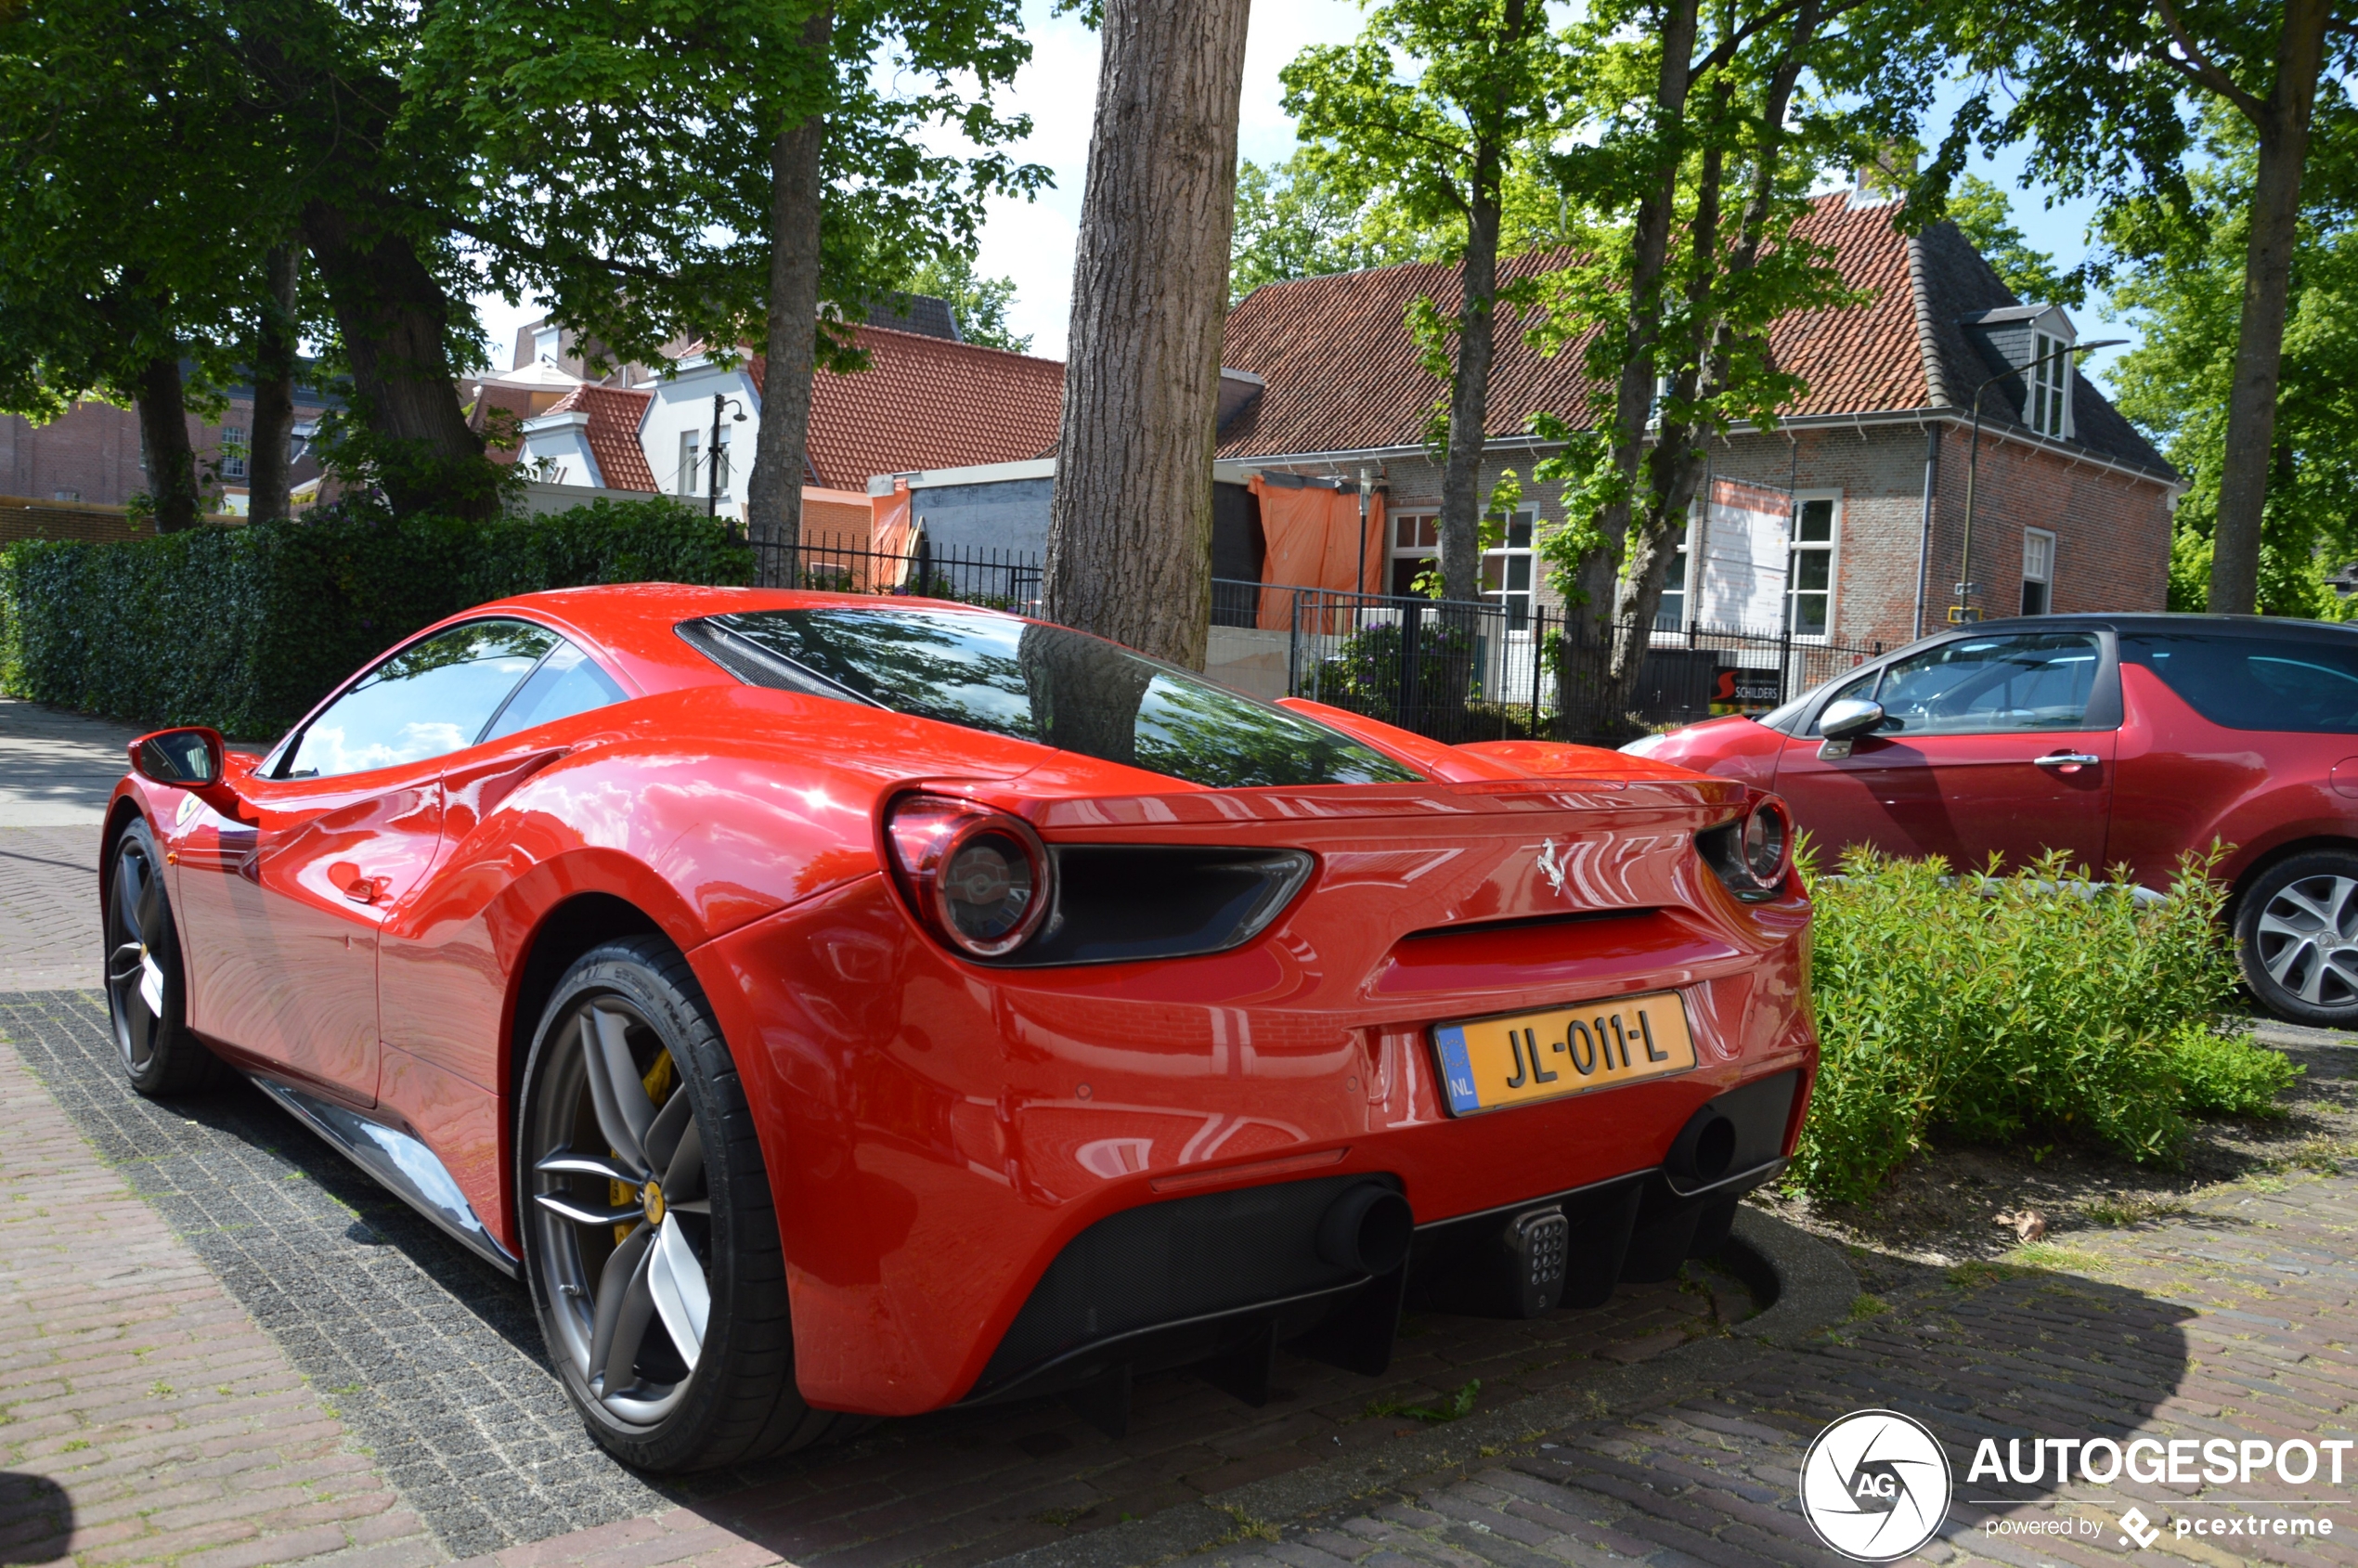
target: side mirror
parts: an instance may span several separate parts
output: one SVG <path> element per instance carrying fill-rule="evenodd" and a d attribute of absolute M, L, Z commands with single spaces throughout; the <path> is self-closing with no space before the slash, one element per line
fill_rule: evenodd
<path fill-rule="evenodd" d="M 187 727 L 154 732 L 131 743 L 128 753 L 133 772 L 153 784 L 200 792 L 221 782 L 225 775 L 225 743 L 218 731 L 202 727 Z"/>
<path fill-rule="evenodd" d="M 1848 757 L 1858 737 L 1870 733 L 1884 722 L 1886 713 L 1880 704 L 1870 700 L 1846 698 L 1832 703 L 1820 717 L 1818 728 L 1823 740 L 1819 755 L 1821 759 L 1838 759 Z"/>

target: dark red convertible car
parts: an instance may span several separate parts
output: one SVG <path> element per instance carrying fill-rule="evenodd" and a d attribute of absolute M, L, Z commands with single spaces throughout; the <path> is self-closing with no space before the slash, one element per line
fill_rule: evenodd
<path fill-rule="evenodd" d="M 1817 1065 L 1805 979 L 1808 904 L 1790 869 L 1788 819 L 1762 791 L 1613 753 L 1532 743 L 1446 747 L 1336 710 L 1258 702 L 1090 636 L 986 610 L 912 600 L 647 585 L 553 592 L 486 606 L 411 638 L 335 692 L 259 760 L 195 728 L 144 736 L 106 824 L 103 888 L 113 1022 L 132 1083 L 149 1095 L 192 1088 L 227 1063 L 486 1259 L 529 1282 L 554 1366 L 600 1441 L 655 1471 L 721 1463 L 819 1440 L 852 1419 L 1057 1392 L 1118 1431 L 1134 1371 L 1180 1367 L 1258 1402 L 1277 1344 L 1371 1374 L 1384 1369 L 1404 1301 L 1511 1316 L 1605 1301 L 1619 1278 L 1662 1278 L 1725 1237 L 1738 1194 L 1775 1175 L 1792 1151 Z"/>
<path fill-rule="evenodd" d="M 1726 717 L 1633 743 L 1624 751 L 1743 781 L 1787 800 L 1800 827 L 1831 851 L 1861 843 L 1896 856 L 1940 855 L 1976 868 L 1994 853 L 2016 866 L 2051 849 L 2100 872 L 2125 865 L 2132 881 L 2167 888 L 2183 853 L 2229 846 L 2216 873 L 2232 887 L 2231 918 L 2245 977 L 2260 1003 L 2285 1017 L 2339 1027 L 2358 1024 L 2358 628 L 2270 618 L 2153 615 L 2062 615 L 1991 622 L 1945 632 L 1880 657 L 1758 719 Z"/>

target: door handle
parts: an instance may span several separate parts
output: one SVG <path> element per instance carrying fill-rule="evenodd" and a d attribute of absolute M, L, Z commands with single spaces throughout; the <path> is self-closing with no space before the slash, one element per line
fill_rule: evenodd
<path fill-rule="evenodd" d="M 345 898 L 357 903 L 368 904 L 375 902 L 389 890 L 390 879 L 386 877 L 363 875 L 348 862 L 340 862 L 330 868 L 329 875 Z"/>
<path fill-rule="evenodd" d="M 2103 758 L 2092 754 L 2064 751 L 2058 751 L 2034 759 L 2034 765 L 2056 770 L 2066 773 L 2077 772 L 2082 767 L 2098 765 Z"/>

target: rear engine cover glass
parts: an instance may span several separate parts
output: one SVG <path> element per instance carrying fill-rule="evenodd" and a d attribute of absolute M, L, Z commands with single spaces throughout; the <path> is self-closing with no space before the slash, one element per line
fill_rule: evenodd
<path fill-rule="evenodd" d="M 1312 720 L 1084 633 L 985 612 L 862 607 L 763 611 L 719 616 L 693 625 L 740 640 L 773 660 L 783 659 L 849 694 L 892 710 L 1037 743 L 1213 787 L 1413 782 L 1419 775 L 1380 753 Z M 763 680 L 760 663 L 731 660 L 728 665 L 744 679 Z"/>

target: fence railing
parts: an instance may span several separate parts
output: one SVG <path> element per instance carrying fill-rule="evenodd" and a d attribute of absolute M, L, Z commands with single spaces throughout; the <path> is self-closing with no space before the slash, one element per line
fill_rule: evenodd
<path fill-rule="evenodd" d="M 877 551 L 864 535 L 808 536 L 799 547 L 778 541 L 751 539 L 762 583 L 820 590 L 930 597 L 992 606 L 1025 615 L 1038 614 L 1043 571 L 1040 556 L 1025 551 L 937 546 L 921 537 L 913 551 Z"/>
<path fill-rule="evenodd" d="M 1601 742 L 1630 729 L 1692 722 L 1724 712 L 1766 711 L 1881 652 L 1881 645 L 1860 646 L 1770 631 L 1688 627 L 1640 630 L 1633 622 L 1593 635 L 1558 611 L 1517 602 L 1451 602 L 1215 578 L 1207 674 L 1224 684 L 1267 699 L 1300 696 L 1350 709 L 1447 743 L 1535 736 Z M 823 590 L 948 599 L 1039 615 L 1043 565 L 1030 552 L 936 546 L 923 539 L 908 553 L 875 550 L 864 535 L 809 537 L 798 548 L 753 539 L 763 582 Z M 1563 686 L 1595 687 L 1635 643 L 1640 650 L 1637 682 L 1628 702 L 1604 732 L 1575 721 L 1568 734 L 1559 698 Z"/>

